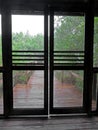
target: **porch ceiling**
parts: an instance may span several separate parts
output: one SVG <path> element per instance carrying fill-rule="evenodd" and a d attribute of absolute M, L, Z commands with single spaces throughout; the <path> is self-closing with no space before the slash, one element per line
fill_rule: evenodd
<path fill-rule="evenodd" d="M 81 9 L 79 10 L 85 9 L 86 5 L 89 0 L 0 0 L 0 10 L 1 8 L 5 9 L 9 9 L 8 8 L 12 10 L 18 10 L 23 9 L 27 10 L 25 9 L 29 10 L 33 9 L 35 10 L 39 10 L 39 11 L 44 9 L 46 7 L 55 6 L 62 5 L 63 7 L 67 6 L 65 7 L 68 8 L 70 10 L 77 9 Z M 95 5 L 94 10 L 95 8 L 95 14 L 98 15 L 98 0 L 95 0 Z"/>

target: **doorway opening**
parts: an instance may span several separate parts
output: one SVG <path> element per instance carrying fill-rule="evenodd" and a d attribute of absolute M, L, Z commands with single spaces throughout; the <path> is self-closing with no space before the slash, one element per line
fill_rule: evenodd
<path fill-rule="evenodd" d="M 13 14 L 15 15 L 9 14 L 7 17 L 3 16 L 3 21 L 10 21 L 6 25 L 6 30 L 3 25 L 4 33 L 8 33 L 6 31 L 9 30 L 8 34 L 10 37 L 8 44 L 8 51 L 9 55 L 5 54 L 4 57 L 11 59 L 6 67 L 7 62 L 5 59 L 4 63 L 4 67 L 7 71 L 7 73 L 4 72 L 4 77 L 7 77 L 7 81 L 4 85 L 4 90 L 7 90 L 7 94 L 5 100 L 8 96 L 8 101 L 4 100 L 5 104 L 10 104 L 6 107 L 10 111 L 6 114 L 11 115 L 50 115 L 80 113 L 87 113 L 87 109 L 88 105 L 86 103 L 88 99 L 88 95 L 85 95 L 90 91 L 85 80 L 87 76 L 86 63 L 87 63 L 86 52 L 87 47 L 86 46 L 85 38 L 86 18 L 84 13 L 80 13 L 67 15 L 65 12 L 50 11 L 51 14 L 45 13 L 38 15 L 33 14 L 29 15 L 19 15 Z M 11 82 L 7 89 L 6 87 L 10 80 Z M 95 106 L 97 102 L 93 102 L 93 106 Z M 7 47 L 4 44 L 3 49 Z"/>

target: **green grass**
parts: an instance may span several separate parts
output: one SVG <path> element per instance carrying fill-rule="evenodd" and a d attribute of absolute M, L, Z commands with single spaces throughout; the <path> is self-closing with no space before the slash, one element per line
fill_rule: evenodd
<path fill-rule="evenodd" d="M 68 83 L 68 84 L 71 84 L 78 88 L 80 91 L 83 91 L 83 79 L 82 78 L 83 78 L 83 72 L 82 71 L 57 71 L 55 72 L 55 76 L 59 81 L 63 83 Z M 74 75 L 72 73 L 76 74 Z M 75 76 L 75 75 L 77 75 Z"/>
<path fill-rule="evenodd" d="M 17 84 L 27 84 L 28 80 L 29 80 L 31 75 L 32 75 L 33 71 L 14 71 L 13 74 L 13 86 L 15 86 Z"/>

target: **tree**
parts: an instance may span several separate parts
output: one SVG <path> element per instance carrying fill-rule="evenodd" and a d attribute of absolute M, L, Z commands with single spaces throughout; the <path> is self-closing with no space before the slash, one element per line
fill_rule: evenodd
<path fill-rule="evenodd" d="M 55 18 L 55 22 L 54 39 L 54 49 L 58 51 L 84 51 L 84 46 L 85 30 L 85 22 L 84 17 L 76 16 L 56 16 Z M 60 80 L 62 76 L 62 79 L 63 83 L 64 81 L 69 80 L 73 83 L 73 80 L 76 85 L 77 86 L 81 88 L 83 88 L 83 83 L 82 85 L 83 81 L 82 80 L 77 78 L 78 77 L 71 78 L 73 77 L 72 73 L 76 73 L 74 74 L 82 77 L 83 77 L 83 73 L 82 75 L 81 71 L 72 72 L 70 71 L 59 71 L 59 75 L 60 77 L 61 75 Z M 77 63 L 83 63 L 82 61 L 78 61 L 78 60 L 74 62 L 74 60 L 72 61 L 66 61 L 68 63 L 72 63 L 70 64 Z M 69 58 L 72 59 L 77 59 L 75 58 L 79 59 L 80 57 L 78 56 L 76 57 L 71 57 Z M 64 58 L 66 59 L 70 57 L 68 57 L 63 57 L 64 60 Z M 77 55 L 74 53 L 72 53 L 72 55 Z M 63 63 L 65 63 L 65 61 L 61 61 Z M 60 56 L 59 59 L 61 58 Z M 58 62 L 60 62 L 59 60 Z M 70 56 L 70 53 L 69 54 Z M 79 54 L 80 56 L 80 53 Z"/>
<path fill-rule="evenodd" d="M 54 46 L 55 50 L 74 51 L 72 50 L 77 51 L 83 51 L 84 49 L 84 28 L 85 26 L 84 17 L 74 16 L 55 16 L 58 17 L 54 19 L 56 19 L 55 22 L 56 20 L 55 24 L 54 43 L 55 41 L 54 45 L 55 44 Z"/>
<path fill-rule="evenodd" d="M 12 49 L 15 50 L 30 50 L 28 51 L 33 50 L 31 51 L 38 50 L 43 50 L 44 46 L 44 38 L 42 34 L 38 34 L 34 36 L 31 36 L 28 31 L 26 34 L 24 34 L 21 32 L 19 33 L 13 33 L 12 38 Z"/>
<path fill-rule="evenodd" d="M 94 66 L 98 67 L 98 17 L 95 17 L 94 22 Z"/>

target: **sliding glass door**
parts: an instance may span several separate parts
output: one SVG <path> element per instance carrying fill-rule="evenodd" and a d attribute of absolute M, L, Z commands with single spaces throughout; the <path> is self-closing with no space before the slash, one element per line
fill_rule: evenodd
<path fill-rule="evenodd" d="M 92 100 L 91 96 L 92 88 L 92 53 L 91 48 L 92 50 L 92 23 L 89 23 L 89 20 L 92 20 L 88 12 L 70 12 L 57 10 L 54 8 L 49 10 L 50 12 L 47 11 L 38 13 L 30 14 L 13 14 L 9 11 L 2 13 L 2 31 L 3 53 L 3 62 L 4 94 L 4 110 L 5 116 L 16 115 L 48 115 L 61 114 L 84 113 L 89 113 L 91 110 L 91 106 Z M 1 74 L 1 80 L 2 78 L 2 72 Z M 90 37 L 88 38 L 88 33 Z"/>
<path fill-rule="evenodd" d="M 54 11 L 53 9 L 50 14 L 50 114 L 62 114 L 79 113 L 83 113 L 87 112 L 88 105 L 86 101 L 90 98 L 91 95 L 86 95 L 90 91 L 88 86 L 87 85 L 86 78 L 88 77 L 87 68 L 87 55 L 86 49 L 89 49 L 86 44 L 88 44 L 86 39 L 87 35 L 85 31 L 87 24 L 87 20 L 85 16 L 87 14 L 83 13 L 68 13 L 68 16 L 66 12 Z M 90 100 L 90 104 L 91 106 L 91 102 Z"/>
<path fill-rule="evenodd" d="M 12 15 L 12 62 L 12 76 L 13 82 L 12 86 L 13 90 L 13 110 L 16 110 L 16 112 L 20 110 L 23 110 L 25 115 L 25 113 L 30 113 L 31 115 L 34 110 L 34 114 L 38 114 L 38 110 L 40 114 L 47 114 L 47 100 L 48 82 L 48 78 L 47 73 L 48 75 L 47 64 L 47 44 L 46 42 L 47 34 L 45 34 L 46 30 L 46 22 L 47 16 L 43 15 Z"/>

